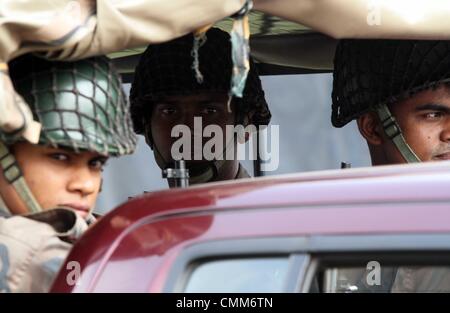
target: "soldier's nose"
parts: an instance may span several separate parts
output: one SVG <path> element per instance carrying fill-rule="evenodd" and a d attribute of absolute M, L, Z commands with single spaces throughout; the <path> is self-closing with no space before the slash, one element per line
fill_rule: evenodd
<path fill-rule="evenodd" d="M 68 183 L 68 190 L 71 192 L 75 192 L 80 193 L 82 197 L 89 195 L 98 190 L 97 183 L 98 179 L 91 173 L 89 169 L 80 169 L 75 172 L 71 178 Z"/>

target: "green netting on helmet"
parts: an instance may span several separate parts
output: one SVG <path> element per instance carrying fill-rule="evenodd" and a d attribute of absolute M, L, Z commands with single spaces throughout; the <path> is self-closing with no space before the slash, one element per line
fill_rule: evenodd
<path fill-rule="evenodd" d="M 373 111 L 378 105 L 384 104 L 389 105 L 407 98 L 420 91 L 431 88 L 435 88 L 442 84 L 450 83 L 450 41 L 412 40 L 372 40 L 348 39 L 340 41 L 336 48 L 332 98 L 332 124 L 336 127 L 341 127 L 356 118 L 369 111 Z"/>
<path fill-rule="evenodd" d="M 9 65 L 11 78 L 17 92 L 23 97 L 30 107 L 36 120 L 42 123 L 42 131 L 40 137 L 40 144 L 48 144 L 52 146 L 69 148 L 76 151 L 85 150 L 97 152 L 102 154 L 115 156 L 132 153 L 136 145 L 136 139 L 132 126 L 129 110 L 129 106 L 122 88 L 120 78 L 106 57 L 96 57 L 73 62 L 51 62 L 31 55 L 27 55 L 12 61 Z M 18 139 L 10 138 L 5 134 L 0 133 L 0 139 L 9 144 Z"/>

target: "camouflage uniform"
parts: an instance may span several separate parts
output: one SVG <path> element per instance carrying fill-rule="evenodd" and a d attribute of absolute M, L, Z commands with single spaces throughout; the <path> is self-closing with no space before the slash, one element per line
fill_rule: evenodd
<path fill-rule="evenodd" d="M 119 76 L 105 57 L 98 57 L 72 62 L 51 62 L 30 55 L 26 55 L 10 62 L 10 74 L 15 88 L 21 98 L 16 99 L 27 104 L 33 114 L 34 121 L 42 125 L 38 144 L 69 149 L 76 152 L 91 151 L 106 156 L 118 156 L 131 153 L 135 150 L 136 139 L 132 129 L 128 104 L 124 96 Z M 73 211 L 65 208 L 56 208 L 43 211 L 28 187 L 13 154 L 8 147 L 25 139 L 21 130 L 27 127 L 23 127 L 13 132 L 0 129 L 0 165 L 4 179 L 13 186 L 31 213 L 23 216 L 12 216 L 3 200 L 0 201 L 0 212 L 4 212 L 0 218 L 0 291 L 5 292 L 43 292 L 48 291 L 56 274 L 70 249 L 72 244 L 88 227 L 87 221 Z"/>
<path fill-rule="evenodd" d="M 54 278 L 72 246 L 72 242 L 78 238 L 88 227 L 85 221 L 73 211 L 64 209 L 55 209 L 25 216 L 0 217 L 0 292 L 45 292 L 49 291 Z"/>

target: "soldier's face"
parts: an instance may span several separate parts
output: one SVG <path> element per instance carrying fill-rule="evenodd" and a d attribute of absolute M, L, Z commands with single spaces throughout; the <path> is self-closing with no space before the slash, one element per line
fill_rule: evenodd
<path fill-rule="evenodd" d="M 408 144 L 416 154 L 420 160 L 425 162 L 430 161 L 450 160 L 450 87 L 442 86 L 434 90 L 430 89 L 422 91 L 407 99 L 394 104 L 390 107 L 391 111 L 401 128 L 403 136 Z M 359 118 L 358 123 L 361 132 L 368 142 L 371 149 L 373 165 L 405 163 L 404 159 L 392 141 L 388 139 L 382 130 L 380 122 L 374 117 L 374 113 L 369 113 Z"/>
<path fill-rule="evenodd" d="M 101 172 L 107 158 L 96 153 L 90 152 L 76 153 L 70 150 L 53 148 L 25 143 L 18 143 L 13 146 L 12 150 L 23 173 L 25 180 L 39 204 L 45 210 L 61 207 L 67 207 L 77 211 L 81 216 L 85 217 L 93 210 L 100 189 L 101 181 Z M 12 187 L 4 179 L 0 173 L 0 191 L 5 202 L 12 214 L 22 214 L 29 213 L 23 202 Z"/>
<path fill-rule="evenodd" d="M 430 89 L 419 93 L 408 99 L 400 102 L 391 107 L 392 114 L 395 116 L 401 128 L 406 141 L 417 155 L 421 161 L 429 161 L 450 160 L 450 88 L 443 86 L 435 90 Z M 396 149 L 393 155 L 395 163 L 405 162 Z M 388 149 L 392 149 L 391 145 Z"/>
<path fill-rule="evenodd" d="M 224 136 L 226 133 L 226 125 L 235 125 L 235 114 L 234 105 L 231 106 L 231 112 L 228 111 L 227 104 L 228 98 L 227 94 L 217 93 L 205 93 L 185 96 L 167 96 L 156 103 L 153 108 L 151 119 L 151 129 L 153 141 L 156 148 L 162 155 L 167 162 L 173 159 L 171 152 L 172 144 L 179 139 L 171 136 L 172 129 L 177 125 L 186 125 L 190 130 L 192 136 L 191 151 L 191 160 L 195 160 L 194 153 L 196 143 L 198 145 L 197 149 L 201 152 L 204 145 L 212 137 L 202 137 L 202 132 L 208 125 L 218 125 L 222 130 Z M 194 122 L 194 117 L 201 117 L 201 128 L 195 127 Z M 194 136 L 201 137 L 202 139 L 194 141 Z M 226 138 L 223 136 L 222 142 L 226 143 Z"/>

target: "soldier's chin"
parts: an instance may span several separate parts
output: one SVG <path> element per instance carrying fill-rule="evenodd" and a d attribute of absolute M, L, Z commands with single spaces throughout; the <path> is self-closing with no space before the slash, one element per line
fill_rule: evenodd
<path fill-rule="evenodd" d="M 188 160 L 190 161 L 186 161 L 186 166 L 188 167 L 192 166 L 196 166 L 204 164 L 206 164 L 209 162 L 206 160 Z"/>
<path fill-rule="evenodd" d="M 186 160 L 185 163 L 186 168 L 195 168 L 204 166 L 208 164 L 208 161 L 204 160 Z M 178 161 L 171 161 L 166 164 L 165 164 L 163 168 L 175 168 L 176 166 L 176 164 L 174 164 Z"/>
<path fill-rule="evenodd" d="M 201 160 L 187 160 L 186 162 L 185 160 L 185 165 L 190 171 L 197 172 L 199 171 L 200 172 L 211 165 L 212 164 L 210 163 L 215 161 Z M 165 168 L 175 168 L 175 161 L 172 161 L 167 164 L 166 164 Z"/>
<path fill-rule="evenodd" d="M 209 171 L 210 171 L 212 164 L 210 161 L 202 160 L 198 160 L 196 161 L 191 161 L 187 162 L 186 167 L 189 171 L 189 174 L 191 178 L 203 175 Z"/>

